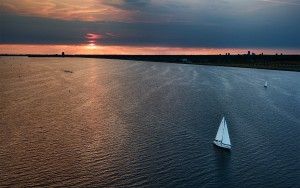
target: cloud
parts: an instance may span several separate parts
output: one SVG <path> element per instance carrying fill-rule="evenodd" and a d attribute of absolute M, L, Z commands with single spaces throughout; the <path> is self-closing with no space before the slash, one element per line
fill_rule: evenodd
<path fill-rule="evenodd" d="M 57 19 L 63 20 L 96 21 L 135 22 L 154 23 L 182 22 L 189 23 L 198 22 L 210 24 L 223 23 L 222 21 L 226 20 L 254 18 L 256 14 L 269 13 L 271 14 L 274 9 L 274 5 L 280 5 L 281 8 L 287 6 L 294 11 L 299 11 L 299 1 L 293 0 L 255 0 L 251 1 L 243 0 L 187 0 L 183 1 L 179 0 L 84 0 L 73 0 L 72 2 L 60 0 L 45 0 L 41 1 L 35 0 L 1 0 L 0 9 L 1 12 L 8 12 L 14 14 L 29 16 Z M 291 6 L 298 6 L 296 10 Z"/>
<path fill-rule="evenodd" d="M 65 20 L 94 21 L 108 21 L 131 22 L 159 22 L 168 21 L 170 14 L 175 14 L 178 10 L 174 9 L 173 5 L 177 3 L 177 0 L 173 2 L 161 2 L 157 0 L 152 1 L 146 0 L 84 0 L 86 1 L 78 0 L 74 0 L 70 3 L 66 1 L 58 0 L 45 0 L 41 1 L 35 0 L 1 0 L 0 9 L 3 12 L 8 12 L 20 15 L 32 16 Z"/>
<path fill-rule="evenodd" d="M 150 5 L 151 5 L 151 2 L 148 0 L 99 0 L 100 3 L 114 7 L 119 9 L 128 10 L 138 10 Z"/>
<path fill-rule="evenodd" d="M 300 6 L 300 2 L 299 1 L 287 0 L 283 1 L 279 0 L 260 0 L 263 2 L 278 4 L 284 5 L 299 6 Z"/>
<path fill-rule="evenodd" d="M 61 0 L 46 0 L 42 1 L 32 0 L 2 0 L 0 5 L 1 17 L 0 44 L 14 44 L 18 43 L 27 44 L 85 44 L 89 41 L 97 42 L 103 45 L 152 46 L 197 47 L 300 47 L 299 35 L 300 31 L 299 19 L 300 15 L 299 6 L 282 5 L 277 6 L 278 0 L 267 0 L 271 2 L 259 0 L 248 1 L 244 0 L 188 0 L 184 1 L 176 0 L 103 0 L 73 0 L 71 4 Z M 297 2 L 289 0 L 289 4 Z"/>
<path fill-rule="evenodd" d="M 102 36 L 98 34 L 92 33 L 87 33 L 85 36 L 86 39 L 92 40 L 96 40 L 102 38 Z"/>
<path fill-rule="evenodd" d="M 96 21 L 115 21 L 117 20 L 122 21 L 128 19 L 130 12 L 119 9 L 113 8 L 113 7 L 100 2 L 99 0 L 88 0 L 84 1 L 76 0 L 72 1 L 72 4 L 64 1 L 56 0 L 45 0 L 41 1 L 33 0 L 1 0 L 0 10 L 4 12 L 8 12 L 21 15 L 33 16 L 66 20 Z"/>
<path fill-rule="evenodd" d="M 185 47 L 274 47 L 295 47 L 300 48 L 300 42 L 298 36 L 300 32 L 300 26 L 295 24 L 295 22 L 288 23 L 284 21 L 280 22 L 279 21 L 268 23 L 263 22 L 258 24 L 255 22 L 229 22 L 225 24 L 208 25 L 204 24 L 168 23 L 133 23 L 111 22 L 70 21 L 60 20 L 56 20 L 45 18 L 27 17 L 15 15 L 4 14 L 0 19 L 2 25 L 0 43 L 5 44 L 63 44 L 78 45 L 90 43 L 97 43 L 101 45 L 115 45 L 138 46 L 162 46 Z"/>
<path fill-rule="evenodd" d="M 9 12 L 14 14 L 39 17 L 50 18 L 64 20 L 95 21 L 107 21 L 130 22 L 143 22 L 147 23 L 152 22 L 158 22 L 162 23 L 167 22 L 191 22 L 195 20 L 193 18 L 198 17 L 198 12 L 207 12 L 206 10 L 214 9 L 212 12 L 222 10 L 224 5 L 223 1 L 218 1 L 222 3 L 216 3 L 215 1 L 205 0 L 200 2 L 192 0 L 183 1 L 177 0 L 84 0 L 86 1 L 78 0 L 73 0 L 72 4 L 61 0 L 45 0 L 41 1 L 35 0 L 1 0 L 0 9 L 3 12 Z"/>

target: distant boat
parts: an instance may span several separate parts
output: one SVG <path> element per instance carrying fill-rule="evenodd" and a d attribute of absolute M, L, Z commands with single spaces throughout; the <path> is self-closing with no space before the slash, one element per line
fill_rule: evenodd
<path fill-rule="evenodd" d="M 214 142 L 215 145 L 222 148 L 227 149 L 231 149 L 231 144 L 228 131 L 227 124 L 225 118 L 226 117 L 223 117 L 221 122 L 216 136 Z"/>
<path fill-rule="evenodd" d="M 266 81 L 264 85 L 265 88 L 269 87 L 268 86 L 268 82 Z"/>

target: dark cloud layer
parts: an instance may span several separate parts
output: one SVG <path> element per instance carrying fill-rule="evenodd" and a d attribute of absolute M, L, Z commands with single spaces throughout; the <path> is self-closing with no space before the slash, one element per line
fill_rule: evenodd
<path fill-rule="evenodd" d="M 121 9 L 128 10 L 141 10 L 147 6 L 151 5 L 150 1 L 148 0 L 120 0 L 116 1 L 110 0 L 100 0 L 100 2 L 105 4 L 108 5 Z"/>

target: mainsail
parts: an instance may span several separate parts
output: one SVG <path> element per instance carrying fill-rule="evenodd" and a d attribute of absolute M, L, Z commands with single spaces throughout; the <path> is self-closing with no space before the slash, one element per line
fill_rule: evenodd
<path fill-rule="evenodd" d="M 228 131 L 227 124 L 224 118 L 224 127 L 223 136 L 222 143 L 224 144 L 231 145 L 231 144 Z"/>
<path fill-rule="evenodd" d="M 216 136 L 215 140 L 219 141 L 223 141 L 222 140 L 224 129 L 225 119 L 224 116 L 221 122 Z"/>

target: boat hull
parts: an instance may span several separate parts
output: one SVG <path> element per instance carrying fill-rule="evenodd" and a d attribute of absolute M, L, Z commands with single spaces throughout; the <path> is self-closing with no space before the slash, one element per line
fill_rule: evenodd
<path fill-rule="evenodd" d="M 222 143 L 219 141 L 215 141 L 213 142 L 214 144 L 215 145 L 223 149 L 231 150 L 229 149 L 231 149 L 231 145 L 227 145 Z"/>

